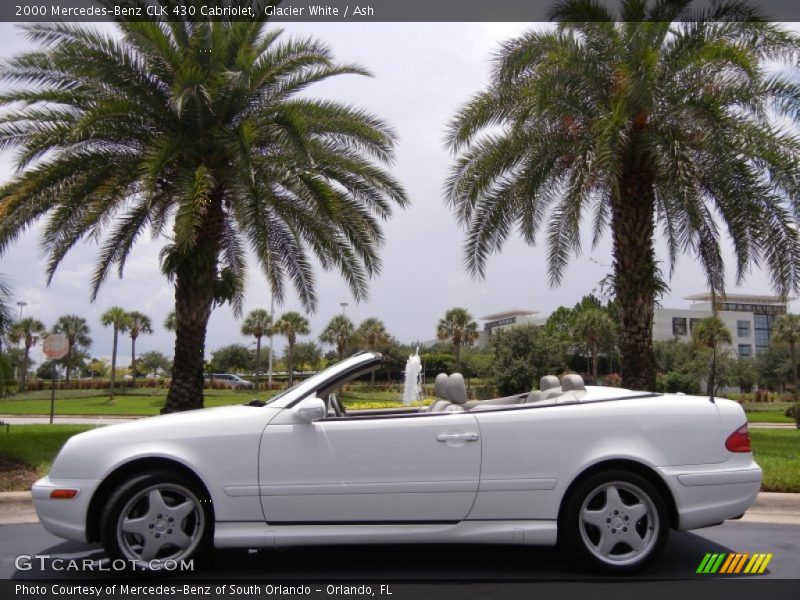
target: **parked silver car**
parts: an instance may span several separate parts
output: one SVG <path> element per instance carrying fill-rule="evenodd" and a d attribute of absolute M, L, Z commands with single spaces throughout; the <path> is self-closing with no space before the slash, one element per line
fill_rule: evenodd
<path fill-rule="evenodd" d="M 233 389 L 254 389 L 254 383 L 244 379 L 235 374 L 229 373 L 213 373 L 205 376 L 205 382 L 210 384 L 215 382 L 223 384 L 226 387 Z"/>

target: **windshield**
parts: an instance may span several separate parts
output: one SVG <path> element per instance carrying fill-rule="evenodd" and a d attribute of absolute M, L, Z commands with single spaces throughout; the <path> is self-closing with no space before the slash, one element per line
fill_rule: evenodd
<path fill-rule="evenodd" d="M 302 388 L 308 392 L 325 387 L 330 381 L 347 374 L 351 372 L 353 368 L 363 368 L 373 362 L 379 364 L 382 358 L 381 354 L 375 353 L 361 353 L 334 364 L 319 372 L 305 380 L 297 383 L 291 387 L 282 391 L 266 401 L 267 405 L 271 404 L 284 397 L 290 393 Z"/>

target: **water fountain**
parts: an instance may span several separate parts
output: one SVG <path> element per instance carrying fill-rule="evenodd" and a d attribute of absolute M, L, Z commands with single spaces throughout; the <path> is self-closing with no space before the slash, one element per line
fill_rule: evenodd
<path fill-rule="evenodd" d="M 402 399 L 403 405 L 407 406 L 414 402 L 422 399 L 422 388 L 421 384 L 422 376 L 422 365 L 417 346 L 414 354 L 409 356 L 405 369 L 405 379 L 403 395 Z"/>

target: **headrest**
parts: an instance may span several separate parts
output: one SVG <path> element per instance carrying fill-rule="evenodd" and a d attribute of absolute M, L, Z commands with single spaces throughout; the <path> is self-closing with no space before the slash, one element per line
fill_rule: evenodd
<path fill-rule="evenodd" d="M 558 378 L 554 375 L 547 375 L 540 378 L 539 389 L 540 391 L 544 391 L 553 388 L 559 387 L 561 384 Z"/>
<path fill-rule="evenodd" d="M 463 376 L 459 373 L 453 373 L 448 377 L 446 389 L 447 389 L 447 399 L 455 404 L 462 405 L 467 402 L 467 396 L 465 384 Z"/>
<path fill-rule="evenodd" d="M 583 379 L 580 375 L 574 374 L 570 374 L 563 376 L 561 382 L 561 386 L 562 390 L 567 391 L 585 391 L 585 385 Z"/>
<path fill-rule="evenodd" d="M 447 399 L 447 385 L 448 377 L 446 373 L 439 373 L 435 379 L 435 396 L 443 399 Z"/>

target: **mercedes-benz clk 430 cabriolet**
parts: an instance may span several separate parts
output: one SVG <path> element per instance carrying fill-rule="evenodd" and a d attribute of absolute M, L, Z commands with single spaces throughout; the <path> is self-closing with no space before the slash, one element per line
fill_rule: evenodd
<path fill-rule="evenodd" d="M 539 391 L 490 400 L 468 401 L 461 374 L 437 376 L 435 401 L 431 406 L 346 412 L 336 393 L 343 385 L 380 367 L 382 356 L 364 352 L 336 364 L 268 401 L 154 417 L 96 429 L 72 437 L 59 453 L 48 476 L 33 485 L 33 498 L 41 523 L 56 536 L 87 542 L 101 542 L 111 557 L 154 569 L 168 560 L 188 560 L 211 548 L 252 548 L 326 544 L 473 543 L 540 545 L 564 544 L 591 565 L 620 573 L 641 568 L 659 556 L 670 529 L 690 530 L 741 516 L 757 497 L 762 474 L 752 455 L 744 411 L 729 400 L 586 386 L 578 375 L 542 378 Z"/>

